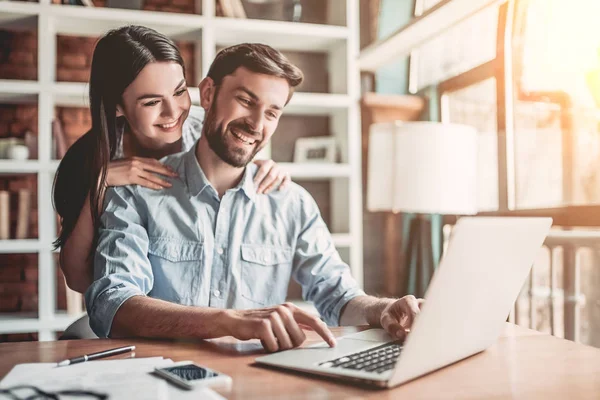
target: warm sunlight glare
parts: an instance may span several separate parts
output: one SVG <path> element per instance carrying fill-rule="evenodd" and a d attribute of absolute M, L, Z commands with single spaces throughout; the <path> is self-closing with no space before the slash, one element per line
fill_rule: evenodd
<path fill-rule="evenodd" d="M 586 82 L 586 74 L 590 78 L 590 74 L 600 70 L 600 0 L 531 0 L 526 17 L 526 30 L 524 47 L 523 84 L 525 90 L 540 91 L 565 91 L 572 95 L 576 103 L 593 104 L 589 86 Z"/>

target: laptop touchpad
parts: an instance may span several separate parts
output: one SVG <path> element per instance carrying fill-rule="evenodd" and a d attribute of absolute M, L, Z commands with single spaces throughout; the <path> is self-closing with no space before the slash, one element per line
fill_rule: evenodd
<path fill-rule="evenodd" d="M 397 340 L 398 339 L 393 338 L 383 329 L 369 329 L 364 331 L 348 335 L 343 336 L 343 338 L 349 339 L 369 341 L 380 342 L 385 342 Z"/>

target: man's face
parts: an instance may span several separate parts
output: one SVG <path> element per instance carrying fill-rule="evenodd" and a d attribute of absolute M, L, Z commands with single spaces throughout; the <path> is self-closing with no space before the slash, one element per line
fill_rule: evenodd
<path fill-rule="evenodd" d="M 232 75 L 225 76 L 220 86 L 216 87 L 211 103 L 207 104 L 208 110 L 205 122 L 204 134 L 210 147 L 223 161 L 237 168 L 245 167 L 261 149 L 265 147 L 276 129 L 282 112 L 289 95 L 289 85 L 285 79 L 252 72 L 240 66 Z"/>

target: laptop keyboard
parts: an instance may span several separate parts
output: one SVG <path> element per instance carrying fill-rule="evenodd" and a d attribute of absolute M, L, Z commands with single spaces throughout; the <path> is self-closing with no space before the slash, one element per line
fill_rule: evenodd
<path fill-rule="evenodd" d="M 360 352 L 355 353 L 332 360 L 320 363 L 319 366 L 326 368 L 342 368 L 361 371 L 380 373 L 393 369 L 402 348 L 402 343 L 398 341 L 392 342 Z"/>

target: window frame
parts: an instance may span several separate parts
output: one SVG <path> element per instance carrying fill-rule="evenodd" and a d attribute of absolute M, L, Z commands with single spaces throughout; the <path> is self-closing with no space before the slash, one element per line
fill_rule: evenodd
<path fill-rule="evenodd" d="M 571 105 L 564 93 L 526 93 L 515 85 L 514 62 L 516 55 L 512 45 L 515 38 L 515 26 L 520 29 L 519 12 L 526 5 L 526 1 L 518 0 L 509 0 L 500 6 L 497 33 L 496 58 L 461 74 L 438 83 L 435 87 L 437 94 L 436 98 L 430 100 L 437 102 L 436 106 L 440 113 L 439 119 L 443 122 L 448 122 L 448 113 L 447 96 L 451 93 L 482 82 L 491 78 L 495 78 L 497 99 L 498 165 L 498 210 L 477 213 L 482 216 L 545 216 L 554 218 L 554 226 L 600 227 L 600 205 L 568 205 L 560 207 L 546 208 L 518 209 L 516 205 L 516 174 L 514 136 L 514 97 L 527 101 L 538 101 L 542 99 L 558 104 L 566 109 Z M 573 178 L 572 155 L 574 150 L 572 124 L 567 115 L 564 122 L 562 139 L 563 157 L 563 200 L 568 204 L 572 192 Z M 416 81 L 416 71 L 411 62 L 411 83 Z M 414 10 L 416 14 L 422 10 Z"/>

